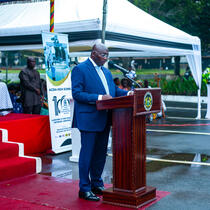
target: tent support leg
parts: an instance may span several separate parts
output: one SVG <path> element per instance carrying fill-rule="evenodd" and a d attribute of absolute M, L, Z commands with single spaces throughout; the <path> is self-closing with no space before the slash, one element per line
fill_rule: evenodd
<path fill-rule="evenodd" d="M 201 102 L 200 97 L 201 93 L 201 89 L 198 89 L 198 111 L 196 119 L 201 119 Z"/>

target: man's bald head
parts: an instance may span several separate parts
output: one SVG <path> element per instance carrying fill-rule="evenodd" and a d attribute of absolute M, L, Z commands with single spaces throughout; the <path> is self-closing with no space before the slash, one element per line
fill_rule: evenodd
<path fill-rule="evenodd" d="M 99 66 L 103 66 L 104 64 L 108 59 L 108 50 L 106 46 L 105 45 L 101 43 L 96 43 L 98 44 L 94 44 L 94 46 L 92 48 L 91 57 L 95 63 Z"/>
<path fill-rule="evenodd" d="M 107 47 L 102 43 L 97 43 L 93 45 L 92 50 L 93 51 L 98 51 L 107 50 L 108 51 Z"/>
<path fill-rule="evenodd" d="M 36 64 L 35 58 L 33 57 L 28 57 L 27 60 L 27 67 L 30 69 L 34 69 L 34 68 Z"/>

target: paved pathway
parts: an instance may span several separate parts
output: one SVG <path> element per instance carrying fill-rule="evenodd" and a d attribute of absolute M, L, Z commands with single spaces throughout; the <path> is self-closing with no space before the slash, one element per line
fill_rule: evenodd
<path fill-rule="evenodd" d="M 171 192 L 171 194 L 162 199 L 157 203 L 148 208 L 154 210 L 210 210 L 210 184 L 209 180 L 210 174 L 210 120 L 202 119 L 197 121 L 195 118 L 197 114 L 196 105 L 189 103 L 166 102 L 167 107 L 166 118 L 153 121 L 147 127 L 147 186 L 155 186 L 158 190 Z M 69 157 L 72 153 L 68 152 L 62 154 L 51 156 L 42 156 L 43 168 L 42 173 L 52 176 L 74 179 L 78 179 L 78 168 L 76 163 L 69 162 Z M 107 158 L 106 165 L 103 176 L 106 183 L 111 183 L 112 179 L 112 158 L 110 154 Z M 202 104 L 202 117 L 204 117 L 206 112 L 206 106 Z M 202 161 L 202 165 L 194 164 L 195 161 Z"/>

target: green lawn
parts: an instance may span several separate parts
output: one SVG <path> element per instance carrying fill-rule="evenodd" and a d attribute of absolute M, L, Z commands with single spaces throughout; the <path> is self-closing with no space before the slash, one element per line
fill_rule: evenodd
<path fill-rule="evenodd" d="M 142 70 L 137 69 L 136 71 L 137 75 L 151 75 L 156 73 L 161 74 L 168 74 L 172 75 L 174 74 L 174 70 L 168 70 L 152 69 L 140 69 Z M 121 73 L 121 72 L 122 71 L 118 70 L 111 69 L 111 71 L 113 75 Z M 181 69 L 180 71 L 180 75 L 184 75 L 185 71 L 185 69 Z"/>
<path fill-rule="evenodd" d="M 20 72 L 22 70 L 18 70 L 12 69 L 13 70 L 8 70 L 8 73 L 15 73 L 16 74 Z M 1 73 L 6 74 L 6 70 L 4 69 L 0 69 Z M 45 70 L 37 70 L 41 73 L 45 73 Z"/>
<path fill-rule="evenodd" d="M 142 70 L 137 69 L 136 71 L 137 75 L 151 75 L 156 73 L 161 74 L 168 74 L 172 75 L 174 74 L 174 70 L 168 70 L 152 69 L 140 69 Z M 121 74 L 121 71 L 120 70 L 110 69 L 113 75 L 117 74 Z M 20 72 L 20 70 L 15 70 L 16 69 L 12 70 L 8 70 L 8 73 L 16 73 L 16 74 Z M 185 71 L 185 69 L 181 69 L 180 71 L 180 75 L 184 75 Z M 2 69 L 0 69 L 1 71 L 1 73 L 5 74 L 6 72 L 6 70 Z M 45 73 L 45 70 L 37 70 L 41 73 Z"/>

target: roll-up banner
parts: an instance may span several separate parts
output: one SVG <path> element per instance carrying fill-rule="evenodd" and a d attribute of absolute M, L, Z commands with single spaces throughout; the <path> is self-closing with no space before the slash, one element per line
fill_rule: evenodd
<path fill-rule="evenodd" d="M 68 40 L 68 36 L 64 34 L 53 33 L 45 32 L 47 33 L 42 32 L 42 39 L 43 43 L 45 60 L 46 78 L 47 85 L 48 103 L 50 124 L 51 136 L 52 150 L 54 153 L 58 153 L 68 151 L 72 149 L 71 140 L 71 130 L 73 111 L 73 102 L 71 90 L 70 64 L 69 53 Z"/>

